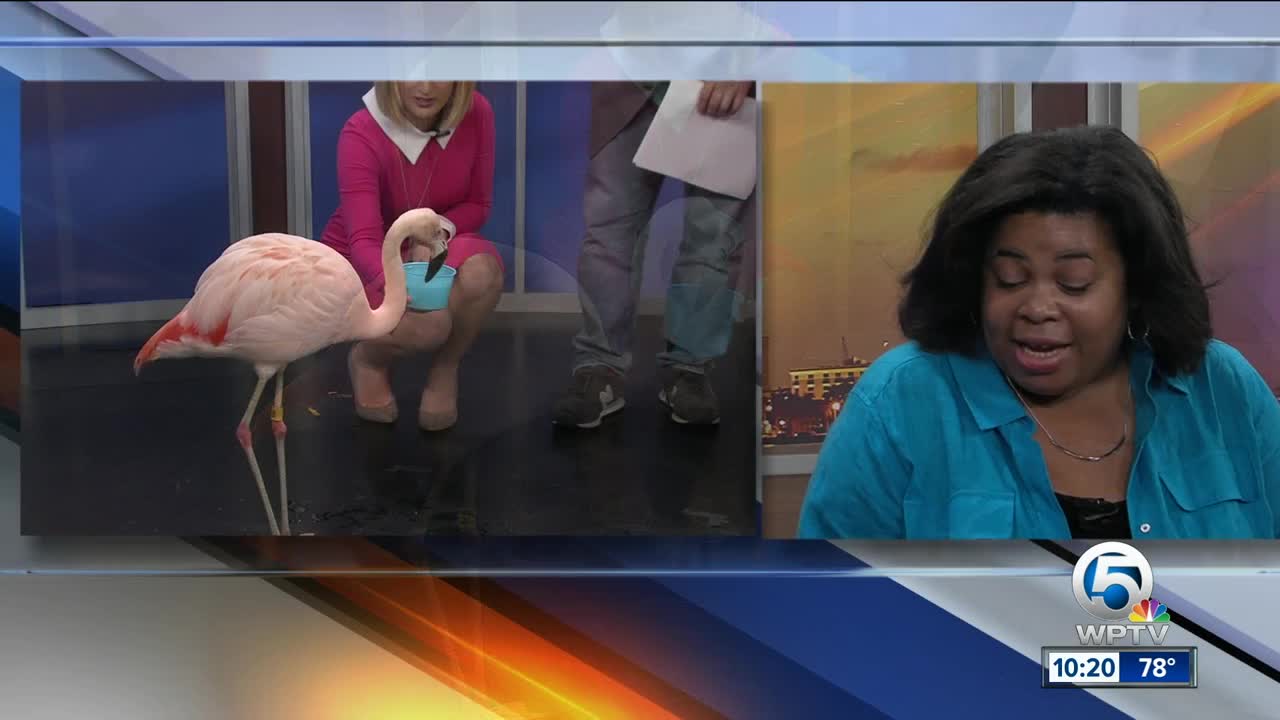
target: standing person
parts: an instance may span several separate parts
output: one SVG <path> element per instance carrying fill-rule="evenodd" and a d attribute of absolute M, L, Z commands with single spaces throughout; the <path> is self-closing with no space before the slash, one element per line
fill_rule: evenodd
<path fill-rule="evenodd" d="M 430 207 L 444 219 L 448 265 L 457 271 L 447 310 L 406 313 L 399 326 L 385 338 L 354 344 L 348 360 L 357 415 L 372 422 L 393 423 L 399 414 L 389 375 L 395 361 L 413 353 L 436 350 L 418 409 L 418 424 L 427 431 L 444 430 L 457 422 L 458 366 L 499 299 L 503 284 L 503 263 L 493 243 L 478 234 L 490 215 L 493 192 L 495 132 L 493 109 L 472 82 L 378 82 L 363 98 L 365 107 L 352 115 L 341 132 L 337 147 L 340 203 L 320 238 L 348 258 L 364 282 L 371 305 L 376 308 L 382 303 L 384 283 L 379 252 L 387 227 L 409 208 Z M 404 251 L 405 259 L 421 259 L 411 246 Z"/>
<path fill-rule="evenodd" d="M 589 162 L 584 199 L 586 234 L 579 259 L 578 278 L 584 325 L 574 339 L 573 383 L 556 404 L 552 420 L 560 425 L 584 428 L 598 427 L 605 416 L 621 410 L 625 403 L 623 381 L 632 364 L 632 336 L 649 226 L 664 176 L 636 166 L 633 159 L 654 118 L 669 83 L 595 83 L 593 87 Z M 726 352 L 732 329 L 735 295 L 729 285 L 729 260 L 743 242 L 742 213 L 747 202 L 685 183 L 684 234 L 667 293 L 665 325 L 666 349 L 658 355 L 660 396 L 675 423 L 708 424 L 719 423 L 719 405 L 707 375 L 714 360 Z M 754 82 L 704 82 L 696 110 L 711 117 L 730 117 L 741 110 L 747 97 L 754 95 Z"/>

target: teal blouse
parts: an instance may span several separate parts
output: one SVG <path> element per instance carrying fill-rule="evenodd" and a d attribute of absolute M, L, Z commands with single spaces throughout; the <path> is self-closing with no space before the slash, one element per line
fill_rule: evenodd
<path fill-rule="evenodd" d="M 911 343 L 893 349 L 872 365 L 856 385 L 824 443 L 802 510 L 798 535 L 808 538 L 1000 539 L 1070 539 L 1068 524 L 1050 483 L 1041 448 L 1032 437 L 1036 427 L 989 355 L 967 356 L 930 354 Z M 1135 350 L 1130 364 L 1136 407 L 1135 455 L 1127 495 L 1128 513 L 1134 539 L 1180 538 L 1213 539 L 1277 538 L 1280 526 L 1280 404 L 1257 371 L 1233 347 L 1215 340 L 1196 374 L 1166 377 L 1157 370 L 1149 350 Z"/>

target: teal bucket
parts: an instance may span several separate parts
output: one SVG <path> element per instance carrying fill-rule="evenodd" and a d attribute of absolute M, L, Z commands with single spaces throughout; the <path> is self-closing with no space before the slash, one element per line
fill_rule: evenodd
<path fill-rule="evenodd" d="M 446 265 L 441 266 L 437 274 L 428 282 L 424 283 L 429 264 L 428 262 L 405 262 L 406 283 L 410 309 L 418 311 L 429 311 L 447 308 L 450 293 L 456 273 L 455 269 Z"/>

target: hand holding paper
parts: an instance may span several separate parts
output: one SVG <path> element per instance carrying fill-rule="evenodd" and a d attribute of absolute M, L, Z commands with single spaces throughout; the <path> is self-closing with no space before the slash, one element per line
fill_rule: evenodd
<path fill-rule="evenodd" d="M 704 84 L 699 81 L 672 81 L 634 158 L 636 166 L 716 192 L 745 200 L 755 187 L 757 168 L 758 122 L 757 103 L 753 98 L 741 97 L 739 111 L 723 117 L 714 117 L 698 112 Z M 710 109 L 719 111 L 726 98 L 730 109 L 739 99 L 731 83 L 715 84 L 702 102 Z"/>
<path fill-rule="evenodd" d="M 697 109 L 701 114 L 719 118 L 733 115 L 740 111 L 747 98 L 753 83 L 749 82 L 731 81 L 727 82 L 703 82 L 702 86 L 698 95 Z"/>

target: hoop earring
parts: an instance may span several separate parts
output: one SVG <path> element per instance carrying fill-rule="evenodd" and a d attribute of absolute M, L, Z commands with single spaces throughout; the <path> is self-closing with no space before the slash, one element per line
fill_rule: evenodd
<path fill-rule="evenodd" d="M 1141 338 L 1140 339 L 1135 336 L 1132 330 L 1132 322 L 1127 323 L 1127 333 L 1128 337 L 1131 341 L 1138 342 L 1147 343 L 1149 336 L 1149 327 L 1145 328 Z"/>

